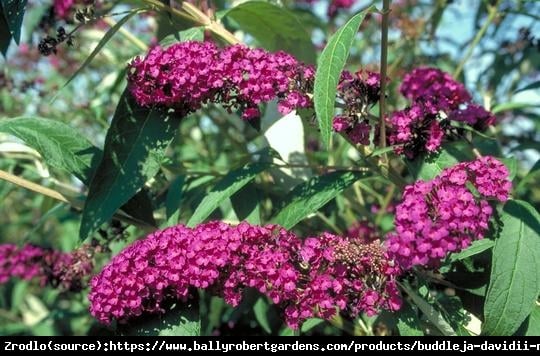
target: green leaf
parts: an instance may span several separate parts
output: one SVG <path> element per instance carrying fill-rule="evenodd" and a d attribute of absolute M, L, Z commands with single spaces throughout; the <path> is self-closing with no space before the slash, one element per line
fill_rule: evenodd
<path fill-rule="evenodd" d="M 27 0 L 0 0 L 3 16 L 7 22 L 10 34 L 18 45 L 20 40 L 21 34 L 21 30 L 23 19 L 27 4 Z"/>
<path fill-rule="evenodd" d="M 363 178 L 369 177 L 369 174 L 362 172 L 337 171 L 325 175 L 312 178 L 308 181 L 298 185 L 288 194 L 289 198 L 285 206 L 272 220 L 275 223 L 289 229 L 295 226 L 299 222 L 311 213 L 315 212 L 356 181 Z"/>
<path fill-rule="evenodd" d="M 473 158 L 472 155 L 469 155 L 466 147 L 459 143 L 454 144 L 449 144 L 443 145 L 443 148 L 436 154 L 428 157 L 422 156 L 417 157 L 413 160 L 405 160 L 410 172 L 416 179 L 429 180 L 433 179 L 444 169 L 452 166 L 462 161 L 466 161 Z"/>
<path fill-rule="evenodd" d="M 178 17 L 174 17 L 170 12 L 164 11 L 159 11 L 155 17 L 157 28 L 156 35 L 157 39 L 161 42 L 164 38 L 170 35 L 177 35 L 179 32 L 190 29 L 193 25 L 193 22 L 183 18 Z M 172 5 L 169 0 L 164 0 L 163 3 L 170 7 Z M 179 42 L 181 40 L 178 38 Z"/>
<path fill-rule="evenodd" d="M 187 226 L 192 227 L 204 221 L 224 200 L 229 198 L 240 189 L 256 177 L 259 173 L 268 168 L 269 164 L 265 162 L 249 163 L 242 168 L 231 171 L 217 183 L 213 189 L 208 193 L 199 205 L 187 223 Z"/>
<path fill-rule="evenodd" d="M 397 327 L 399 331 L 400 336 L 422 336 L 425 334 L 421 329 L 420 325 L 420 321 L 417 315 L 408 302 L 404 302 L 404 304 L 398 313 L 397 319 Z"/>
<path fill-rule="evenodd" d="M 450 261 L 454 262 L 456 261 L 463 260 L 467 258 L 481 253 L 487 250 L 492 248 L 496 243 L 492 240 L 487 239 L 478 240 L 473 242 L 468 248 L 458 253 L 452 254 L 450 257 Z"/>
<path fill-rule="evenodd" d="M 224 311 L 227 307 L 225 302 L 222 298 L 215 296 L 208 296 L 208 293 L 205 293 L 204 303 L 201 303 L 201 313 L 202 335 L 211 335 L 214 330 L 219 329 L 222 323 L 222 318 Z M 206 306 L 206 310 L 203 311 L 203 306 Z"/>
<path fill-rule="evenodd" d="M 48 119 L 32 117 L 18 117 L 16 118 L 0 120 L 0 132 L 4 132 L 15 136 L 34 149 L 39 153 L 47 165 L 70 173 L 82 181 L 85 185 L 89 186 L 96 168 L 102 157 L 102 151 L 90 143 L 86 138 L 71 127 L 61 122 Z M 149 198 L 145 192 L 141 191 L 121 208 L 122 210 L 134 218 L 149 224 L 155 224 L 152 215 L 152 205 Z"/>
<path fill-rule="evenodd" d="M 500 161 L 504 163 L 507 168 L 509 172 L 509 179 L 512 181 L 515 177 L 517 173 L 518 165 L 517 159 L 514 157 L 509 157 L 507 158 L 498 158 Z"/>
<path fill-rule="evenodd" d="M 85 60 L 83 63 L 68 80 L 57 93 L 57 95 L 75 79 L 92 61 L 108 42 L 124 24 L 128 21 L 134 16 L 146 10 L 143 9 L 134 9 L 127 15 L 117 22 L 114 26 L 110 28 L 97 45 L 91 53 Z M 53 98 L 53 102 L 55 100 L 56 96 Z"/>
<path fill-rule="evenodd" d="M 424 314 L 427 319 L 445 336 L 456 336 L 456 333 L 449 323 L 445 320 L 441 313 L 432 305 L 405 284 L 399 283 L 402 287 L 410 297 L 412 301 Z"/>
<path fill-rule="evenodd" d="M 7 53 L 7 51 L 11 42 L 12 37 L 10 32 L 9 30 L 9 26 L 6 20 L 2 14 L 0 14 L 0 51 L 4 56 L 5 57 Z"/>
<path fill-rule="evenodd" d="M 526 185 L 530 182 L 535 182 L 535 178 L 537 177 L 540 172 L 540 160 L 537 160 L 535 164 L 533 166 L 529 171 L 525 177 L 521 180 L 516 188 L 516 191 L 519 191 L 525 188 Z"/>
<path fill-rule="evenodd" d="M 130 321 L 129 323 L 119 326 L 118 330 L 121 335 L 132 336 L 200 336 L 201 332 L 201 323 L 198 303 L 193 301 L 189 304 L 185 304 L 180 302 L 171 302 L 167 305 L 162 306 L 165 310 L 165 314 L 144 315 Z"/>
<path fill-rule="evenodd" d="M 248 183 L 247 185 L 231 196 L 231 200 L 232 206 L 239 221 L 246 221 L 253 225 L 261 225 L 260 210 L 260 203 L 259 205 L 260 198 L 259 193 L 254 184 Z"/>
<path fill-rule="evenodd" d="M 295 332 L 296 331 L 288 327 L 286 327 L 279 331 L 279 336 L 296 336 Z"/>
<path fill-rule="evenodd" d="M 328 148 L 330 147 L 332 120 L 334 116 L 334 111 L 337 87 L 351 47 L 355 37 L 363 20 L 366 15 L 374 10 L 374 5 L 370 7 L 354 16 L 335 33 L 329 40 L 326 46 L 320 56 L 314 83 L 314 104 L 324 145 Z"/>
<path fill-rule="evenodd" d="M 540 81 L 537 81 L 516 90 L 514 93 L 515 94 L 519 93 L 520 92 L 529 90 L 536 89 L 540 88 Z"/>
<path fill-rule="evenodd" d="M 302 23 L 298 20 L 294 14 L 286 9 L 267 2 L 257 1 L 247 1 L 236 6 L 229 10 L 224 16 L 224 18 L 234 20 L 241 30 L 250 34 L 267 50 L 272 51 L 283 50 L 293 55 L 298 59 L 304 62 L 314 64 L 316 57 L 310 34 L 305 29 Z"/>
<path fill-rule="evenodd" d="M 31 6 L 26 9 L 24 17 L 24 26 L 20 29 L 25 31 L 23 33 L 21 30 L 21 40 L 25 39 L 30 40 L 34 32 L 38 31 L 38 27 L 44 15 L 45 16 L 48 9 L 46 6 Z"/>
<path fill-rule="evenodd" d="M 272 329 L 269 322 L 267 314 L 269 308 L 269 304 L 266 299 L 266 298 L 261 296 L 258 299 L 253 308 L 254 313 L 258 323 L 262 327 L 264 331 L 271 335 Z"/>
<path fill-rule="evenodd" d="M 449 122 L 450 126 L 454 127 L 471 132 L 487 140 L 494 141 L 498 140 L 497 139 L 482 132 L 475 129 L 467 124 L 463 122 L 455 121 L 451 121 Z"/>
<path fill-rule="evenodd" d="M 101 151 L 90 143 L 86 138 L 70 126 L 61 122 L 42 118 L 30 117 L 18 117 L 16 118 L 0 120 L 0 132 L 5 132 L 18 138 L 26 144 L 38 152 L 49 166 L 69 172 L 86 184 L 90 182 L 93 174 L 92 163 L 100 160 L 101 156 Z"/>
<path fill-rule="evenodd" d="M 180 31 L 177 33 L 169 35 L 164 38 L 159 42 L 162 47 L 166 47 L 176 43 L 182 42 L 193 41 L 204 41 L 204 27 L 200 26 L 201 27 L 196 27 L 190 28 L 186 30 Z"/>
<path fill-rule="evenodd" d="M 149 179 L 153 178 L 159 170 L 165 155 L 165 150 L 172 140 L 179 125 L 180 120 L 161 109 L 140 108 L 126 90 L 121 98 L 107 133 L 103 157 L 91 182 L 83 214 L 80 231 L 80 238 L 85 239 L 102 224 L 110 219 L 117 210 L 140 190 Z"/>
<path fill-rule="evenodd" d="M 433 40 L 438 27 L 441 20 L 443 16 L 444 12 L 447 7 L 447 0 L 440 0 L 436 1 L 435 9 L 430 17 L 431 18 L 430 23 L 430 39 Z"/>
<path fill-rule="evenodd" d="M 484 308 L 485 322 L 483 326 L 483 334 L 490 335 L 511 335 L 516 331 L 531 312 L 540 291 L 540 261 L 538 257 L 540 250 L 540 217 L 537 211 L 529 204 L 523 201 L 511 200 L 505 204 L 501 218 L 502 224 L 502 229 L 494 247 L 490 281 Z"/>
<path fill-rule="evenodd" d="M 493 114 L 495 114 L 506 111 L 510 111 L 520 109 L 531 108 L 535 108 L 540 107 L 539 103 L 533 102 L 511 102 L 507 103 L 503 103 L 495 106 L 492 110 Z"/>
<path fill-rule="evenodd" d="M 309 318 L 311 319 L 307 319 L 304 323 L 302 323 L 301 329 L 300 329 L 302 333 L 305 333 L 319 325 L 325 322 L 325 320 L 318 318 Z"/>
<path fill-rule="evenodd" d="M 165 204 L 166 208 L 167 226 L 170 226 L 178 224 L 180 212 L 180 207 L 182 199 L 184 187 L 185 187 L 185 176 L 180 176 L 171 182 L 166 196 L 166 200 Z"/>
<path fill-rule="evenodd" d="M 536 305 L 535 306 L 529 317 L 527 330 L 526 331 L 526 336 L 540 336 L 540 306 Z"/>
<path fill-rule="evenodd" d="M 391 145 L 393 146 L 389 146 L 382 148 L 378 148 L 376 149 L 368 155 L 367 154 L 366 158 L 376 157 L 389 152 L 393 151 L 399 145 Z"/>
<path fill-rule="evenodd" d="M 21 309 L 21 307 L 24 311 L 25 306 L 24 308 L 23 302 L 25 297 L 29 292 L 28 290 L 29 282 L 25 281 L 19 281 L 21 282 L 17 282 L 13 288 L 11 299 L 11 311 L 15 313 L 18 313 Z"/>

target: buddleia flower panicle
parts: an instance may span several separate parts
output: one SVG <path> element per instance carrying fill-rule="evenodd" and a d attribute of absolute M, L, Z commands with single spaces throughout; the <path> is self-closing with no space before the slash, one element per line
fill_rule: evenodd
<path fill-rule="evenodd" d="M 388 249 L 396 262 L 405 270 L 415 266 L 438 267 L 440 263 L 449 253 L 458 252 L 468 247 L 475 240 L 482 239 L 488 230 L 493 211 L 490 201 L 504 202 L 508 199 L 511 188 L 508 171 L 504 164 L 492 157 L 486 156 L 470 162 L 464 162 L 443 170 L 437 177 L 429 181 L 420 180 L 405 188 L 401 203 L 397 204 L 395 222 L 396 230 L 386 237 Z M 477 191 L 471 191 L 469 184 Z"/>
<path fill-rule="evenodd" d="M 311 317 L 331 318 L 340 310 L 354 317 L 363 311 L 372 314 L 381 309 L 397 310 L 400 305 L 400 297 L 395 284 L 395 279 L 399 271 L 390 260 L 382 244 L 378 242 L 367 244 L 359 239 L 352 239 L 325 234 L 317 238 L 309 238 L 303 241 L 293 233 L 275 225 L 253 226 L 243 222 L 235 227 L 219 222 L 210 222 L 191 228 L 180 225 L 155 232 L 143 239 L 137 241 L 118 254 L 91 282 L 90 311 L 101 323 L 109 324 L 114 320 L 125 322 L 142 314 L 163 312 L 162 302 L 171 299 L 186 301 L 194 288 L 201 288 L 223 297 L 227 303 L 236 306 L 241 302 L 245 288 L 252 288 L 265 295 L 282 310 L 285 320 L 291 327 L 298 328 L 303 321 Z"/>

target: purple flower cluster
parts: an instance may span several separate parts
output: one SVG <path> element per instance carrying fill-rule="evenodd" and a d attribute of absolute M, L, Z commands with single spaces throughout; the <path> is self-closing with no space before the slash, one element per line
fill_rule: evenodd
<path fill-rule="evenodd" d="M 25 245 L 21 248 L 12 244 L 2 244 L 0 247 L 0 284 L 6 283 L 11 277 L 20 278 L 26 280 L 39 279 L 41 286 L 49 283 L 55 286 L 59 284 L 65 289 L 74 291 L 79 290 L 82 286 L 82 279 L 91 273 L 93 264 L 86 248 L 82 248 L 69 253 L 46 249 L 31 245 Z"/>
<path fill-rule="evenodd" d="M 357 0 L 331 0 L 331 1 L 328 8 L 327 13 L 329 17 L 335 17 L 338 11 L 343 9 L 345 10 L 349 9 L 355 4 Z"/>
<path fill-rule="evenodd" d="M 62 19 L 68 19 L 69 16 L 71 12 L 71 8 L 73 7 L 76 2 L 76 0 L 54 0 L 53 6 L 56 17 Z"/>
<path fill-rule="evenodd" d="M 396 231 L 387 236 L 388 250 L 399 265 L 405 270 L 417 265 L 436 267 L 448 253 L 457 252 L 469 246 L 473 240 L 482 239 L 488 228 L 488 223 L 493 210 L 488 200 L 493 199 L 503 202 L 507 200 L 511 189 L 511 183 L 508 178 L 509 174 L 504 164 L 492 157 L 486 156 L 470 162 L 464 162 L 443 170 L 436 178 L 430 181 L 419 181 L 405 188 L 402 201 L 397 207 L 395 221 Z M 473 186 L 476 191 L 471 191 L 468 184 Z"/>
<path fill-rule="evenodd" d="M 337 90 L 337 97 L 344 105 L 343 113 L 333 118 L 333 129 L 337 132 L 342 133 L 355 144 L 369 145 L 370 141 L 369 139 L 371 128 L 368 118 L 369 109 L 379 100 L 380 90 L 380 74 L 361 70 L 353 74 L 346 71 L 343 72 Z"/>
<path fill-rule="evenodd" d="M 392 145 L 398 145 L 395 151 L 400 154 L 405 154 L 408 158 L 413 158 L 420 153 L 425 152 L 429 153 L 437 151 L 446 137 L 450 136 L 457 130 L 450 125 L 451 121 L 462 122 L 482 131 L 495 122 L 495 116 L 478 105 L 471 103 L 471 96 L 463 85 L 455 80 L 447 73 L 435 68 L 420 67 L 412 71 L 405 76 L 400 87 L 401 93 L 412 102 L 410 106 L 403 110 L 394 112 L 389 119 L 391 126 L 389 141 Z"/>
<path fill-rule="evenodd" d="M 470 102 L 471 96 L 462 83 L 455 81 L 451 75 L 436 68 L 424 67 L 419 67 L 408 73 L 403 79 L 400 89 L 401 94 L 413 102 L 422 98 L 426 100 L 435 101 L 439 109 L 447 108 L 452 109 L 458 108 L 460 104 Z"/>
<path fill-rule="evenodd" d="M 366 244 L 359 240 L 343 238 L 328 234 L 318 238 L 308 238 L 304 242 L 294 234 L 274 225 L 262 227 L 242 223 L 233 227 L 220 222 L 210 222 L 191 229 L 181 225 L 158 231 L 134 243 L 119 254 L 91 281 L 90 311 L 100 322 L 108 324 L 113 320 L 125 322 L 144 313 L 156 313 L 161 311 L 162 302 L 170 298 L 182 300 L 188 299 L 192 288 L 204 288 L 224 297 L 225 301 L 234 306 L 240 303 L 244 289 L 253 288 L 267 296 L 283 310 L 285 319 L 290 326 L 296 328 L 306 319 L 315 316 L 330 318 L 337 313 L 336 307 L 352 315 L 365 311 L 373 315 L 380 307 L 395 310 L 400 307 L 400 298 L 394 281 L 398 272 L 379 243 Z"/>
<path fill-rule="evenodd" d="M 95 5 L 96 0 L 54 0 L 53 5 L 54 14 L 58 19 L 69 20 L 71 16 L 75 13 L 77 6 L 88 5 Z"/>
<path fill-rule="evenodd" d="M 312 105 L 311 100 L 305 93 L 311 91 L 314 77 L 314 69 L 299 62 L 293 57 L 283 52 L 271 53 L 261 49 L 250 49 L 242 45 L 237 45 L 220 48 L 209 42 L 182 42 L 166 48 L 153 47 L 144 59 L 136 58 L 129 66 L 128 78 L 130 91 L 138 103 L 143 106 L 159 105 L 176 109 L 183 115 L 197 110 L 207 103 L 219 103 L 229 110 L 240 110 L 244 119 L 249 120 L 260 116 L 258 105 L 277 98 L 280 111 L 285 114 L 296 108 L 304 108 Z"/>
<path fill-rule="evenodd" d="M 358 0 L 330 0 L 327 11 L 327 15 L 330 17 L 335 17 L 340 10 L 347 10 L 351 8 L 357 1 Z M 318 0 L 298 0 L 298 2 L 313 5 Z"/>
<path fill-rule="evenodd" d="M 450 112 L 449 117 L 450 120 L 466 123 L 467 124 L 478 130 L 484 130 L 491 125 L 495 124 L 496 119 L 494 115 L 479 105 L 470 103 L 463 109 L 457 109 Z"/>
<path fill-rule="evenodd" d="M 389 141 L 392 145 L 396 145 L 395 152 L 399 154 L 404 154 L 409 158 L 413 158 L 420 152 L 427 152 L 429 153 L 437 151 L 441 144 L 445 135 L 446 122 L 441 122 L 438 120 L 439 112 L 438 108 L 431 102 L 420 99 L 409 107 L 400 111 L 394 112 L 391 117 L 392 130 L 389 136 Z"/>
<path fill-rule="evenodd" d="M 29 280 L 39 276 L 43 276 L 43 267 L 41 263 L 39 263 L 43 257 L 43 251 L 41 248 L 31 245 L 26 245 L 21 248 L 13 244 L 2 244 L 0 247 L 0 284 L 6 283 L 11 277 L 14 277 Z"/>

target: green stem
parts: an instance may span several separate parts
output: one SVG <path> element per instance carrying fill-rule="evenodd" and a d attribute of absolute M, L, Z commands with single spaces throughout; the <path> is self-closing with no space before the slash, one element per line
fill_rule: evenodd
<path fill-rule="evenodd" d="M 141 50 L 141 51 L 146 52 L 148 51 L 148 47 L 144 42 L 140 40 L 136 37 L 130 32 L 123 27 L 121 27 L 120 26 L 119 33 Z M 108 24 L 111 28 L 115 26 L 117 22 L 111 18 L 104 18 L 103 21 Z"/>
<path fill-rule="evenodd" d="M 381 223 L 382 219 L 385 214 L 387 210 L 388 206 L 392 200 L 393 196 L 395 192 L 395 186 L 391 185 L 385 197 L 382 205 L 381 205 L 376 217 L 376 225 L 378 225 Z"/>
<path fill-rule="evenodd" d="M 181 10 L 168 6 L 157 0 L 142 0 L 146 3 L 162 11 L 168 12 L 172 15 L 181 19 L 189 21 L 199 26 L 203 26 L 207 29 L 221 38 L 227 43 L 232 44 L 236 44 L 241 42 L 230 32 L 224 28 L 222 24 L 212 19 L 197 8 L 191 4 L 185 1 L 181 1 Z"/>
<path fill-rule="evenodd" d="M 329 219 L 322 213 L 321 212 L 317 212 L 316 215 L 325 223 L 336 233 L 339 235 L 343 235 L 343 231 L 339 228 Z"/>
<path fill-rule="evenodd" d="M 334 170 L 338 170 L 356 172 L 369 172 L 370 168 L 366 167 L 339 166 L 318 165 L 302 164 L 293 164 L 285 162 L 284 164 L 274 164 L 274 166 L 282 168 L 307 168 L 320 171 Z"/>
<path fill-rule="evenodd" d="M 385 123 L 386 89 L 386 83 L 388 60 L 387 62 L 388 46 L 388 27 L 390 8 L 390 0 L 383 0 L 382 18 L 381 41 L 381 57 L 380 68 L 381 66 L 380 75 L 380 88 L 379 111 L 380 139 L 379 145 L 383 149 L 386 145 L 386 127 Z M 387 162 L 386 154 L 381 155 L 381 160 Z"/>
<path fill-rule="evenodd" d="M 461 73 L 465 65 L 472 55 L 476 47 L 485 34 L 487 30 L 490 25 L 494 20 L 498 12 L 497 11 L 501 0 L 497 0 L 494 6 L 488 6 L 488 17 L 486 21 L 481 28 L 477 33 L 471 43 L 465 55 L 454 72 L 452 77 L 457 78 Z"/>
<path fill-rule="evenodd" d="M 360 155 L 360 159 L 371 169 L 390 181 L 394 184 L 401 189 L 405 187 L 406 183 L 399 173 L 394 170 L 389 164 L 381 165 L 381 161 L 377 162 L 375 157 L 369 157 L 366 153 L 365 146 L 360 146 L 354 143 L 345 135 L 341 135 L 346 141 L 358 151 Z"/>
<path fill-rule="evenodd" d="M 358 328 L 356 328 L 354 335 L 356 336 L 360 336 L 367 335 L 372 336 L 372 331 L 366 324 L 362 319 L 360 316 L 358 319 Z"/>
<path fill-rule="evenodd" d="M 6 171 L 0 170 L 0 179 L 11 183 L 40 194 L 65 203 L 71 204 L 70 200 L 60 193 L 54 190 L 40 185 L 32 182 L 20 177 L 14 175 Z"/>
<path fill-rule="evenodd" d="M 0 170 L 0 179 L 9 182 L 18 186 L 37 193 L 61 202 L 66 203 L 79 210 L 82 210 L 83 204 L 73 198 L 69 198 L 55 190 L 51 189 L 17 176 L 5 171 Z M 120 211 L 113 216 L 117 219 L 126 222 L 144 229 L 154 229 L 154 227 L 149 225 L 146 223 L 128 216 Z"/>
<path fill-rule="evenodd" d="M 359 335 L 354 332 L 356 331 L 354 325 L 349 321 L 344 319 L 341 315 L 337 314 L 335 316 L 328 320 L 330 324 L 339 329 L 344 331 L 345 332 L 350 335 Z"/>

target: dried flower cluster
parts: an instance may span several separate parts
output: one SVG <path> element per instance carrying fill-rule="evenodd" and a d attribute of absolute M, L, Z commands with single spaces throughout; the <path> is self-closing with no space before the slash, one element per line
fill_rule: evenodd
<path fill-rule="evenodd" d="M 70 253 L 66 253 L 42 248 L 28 244 L 20 248 L 13 244 L 2 244 L 0 247 L 0 284 L 6 283 L 11 277 L 20 278 L 26 280 L 38 279 L 41 285 L 50 284 L 54 286 L 60 285 L 64 290 L 76 291 L 81 289 L 83 285 L 82 280 L 92 272 L 93 264 L 87 245 Z"/>

